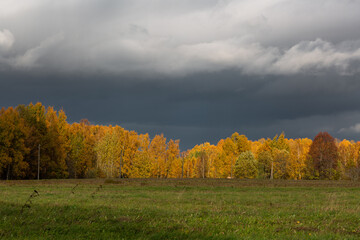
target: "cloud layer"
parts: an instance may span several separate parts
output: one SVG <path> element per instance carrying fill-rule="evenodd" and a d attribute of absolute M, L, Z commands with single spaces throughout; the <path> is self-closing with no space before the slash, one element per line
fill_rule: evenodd
<path fill-rule="evenodd" d="M 214 143 L 236 131 L 243 133 L 253 140 L 263 137 L 271 137 L 285 130 L 288 137 L 314 137 L 318 131 L 328 131 L 337 138 L 359 139 L 360 106 L 360 30 L 360 1 L 348 0 L 196 0 L 107 0 L 65 0 L 59 1 L 37 0 L 16 1 L 10 0 L 0 0 L 0 106 L 14 106 L 38 101 L 66 110 L 70 122 L 88 118 L 91 122 L 101 124 L 118 124 L 129 129 L 156 134 L 163 132 L 168 138 L 181 139 L 183 149 L 205 141 Z"/>
<path fill-rule="evenodd" d="M 235 68 L 244 74 L 257 75 L 276 74 L 319 73 L 330 70 L 343 75 L 355 74 L 360 71 L 360 33 L 357 28 L 360 21 L 360 1 L 328 0 L 312 1 L 278 0 L 274 1 L 258 0 L 233 1 L 229 0 L 215 1 L 172 1 L 164 0 L 142 1 L 138 0 L 108 1 L 72 1 L 50 2 L 43 0 L 30 0 L 25 3 L 15 3 L 9 0 L 2 0 L 0 4 L 0 29 L 5 29 L 0 32 L 0 63 L 2 69 L 40 69 L 70 72 L 76 71 L 85 72 L 101 71 L 118 74 L 129 73 L 147 74 L 184 75 L 201 72 L 212 72 Z"/>
<path fill-rule="evenodd" d="M 1 51 L 5 51 L 9 50 L 12 46 L 14 42 L 14 37 L 12 33 L 9 30 L 5 29 L 1 31 L 0 32 L 0 49 Z"/>

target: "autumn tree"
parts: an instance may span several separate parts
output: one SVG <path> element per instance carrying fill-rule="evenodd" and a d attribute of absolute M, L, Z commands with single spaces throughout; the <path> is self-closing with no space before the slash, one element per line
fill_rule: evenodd
<path fill-rule="evenodd" d="M 181 173 L 181 167 L 180 152 L 179 145 L 180 141 L 179 140 L 175 140 L 175 141 L 171 139 L 167 144 L 166 157 L 165 174 L 166 178 L 171 177 L 180 177 Z"/>
<path fill-rule="evenodd" d="M 152 177 L 161 178 L 166 176 L 165 164 L 166 160 L 166 147 L 167 149 L 166 142 L 166 138 L 165 138 L 162 133 L 161 135 L 156 135 L 153 139 L 150 144 L 150 154 L 152 161 L 152 167 L 151 174 L 152 172 Z"/>
<path fill-rule="evenodd" d="M 243 152 L 250 151 L 251 149 L 251 144 L 247 137 L 244 135 L 238 135 L 240 134 L 236 132 L 231 135 L 231 139 L 234 143 L 236 146 L 236 150 L 235 155 L 238 155 L 242 153 Z"/>
<path fill-rule="evenodd" d="M 112 178 L 117 176 L 119 171 L 117 165 L 121 156 L 120 136 L 118 131 L 110 126 L 107 130 L 103 138 L 98 141 L 95 147 L 95 150 L 97 154 L 98 168 L 104 173 L 107 178 Z"/>
<path fill-rule="evenodd" d="M 218 157 L 218 152 L 219 148 L 216 146 L 209 143 L 205 143 L 205 147 L 207 154 L 208 158 L 208 162 L 207 173 L 206 172 L 207 177 L 213 178 L 217 178 L 221 176 L 218 176 L 218 161 L 217 163 Z"/>
<path fill-rule="evenodd" d="M 29 129 L 25 125 L 24 121 L 20 117 L 19 113 L 11 107 L 5 110 L 3 107 L 0 111 L 0 179 L 20 179 L 25 177 L 26 173 L 29 169 L 29 165 L 24 159 L 24 157 L 29 151 L 25 144 L 25 141 L 29 133 Z"/>
<path fill-rule="evenodd" d="M 226 138 L 222 146 L 223 147 L 223 151 L 225 155 L 226 160 L 226 164 L 224 167 L 226 168 L 225 172 L 226 171 L 228 176 L 227 177 L 233 178 L 233 175 L 235 162 L 238 156 L 238 148 L 237 146 L 231 138 Z"/>
<path fill-rule="evenodd" d="M 225 142 L 224 139 L 221 139 L 216 146 L 214 150 L 214 158 L 212 166 L 212 171 L 213 175 L 211 175 L 215 178 L 224 178 L 228 177 L 228 173 L 227 154 L 225 150 L 224 152 L 224 146 Z"/>
<path fill-rule="evenodd" d="M 129 177 L 142 178 L 147 178 L 151 176 L 151 157 L 149 152 L 150 140 L 150 139 L 148 134 L 140 134 L 138 137 L 138 141 L 139 145 L 138 149 L 132 162 L 131 171 L 131 175 L 130 173 Z"/>
<path fill-rule="evenodd" d="M 122 158 L 121 169 L 121 173 L 122 177 L 128 178 L 132 177 L 132 172 L 134 165 L 137 161 L 136 157 L 137 157 L 139 149 L 141 142 L 140 142 L 138 134 L 134 131 L 125 131 L 124 139 L 122 143 L 124 147 L 123 146 L 124 152 L 121 154 Z"/>
<path fill-rule="evenodd" d="M 309 154 L 310 162 L 314 170 L 312 174 L 314 178 L 327 179 L 334 179 L 338 178 L 336 170 L 337 168 L 338 154 L 338 150 L 335 143 L 335 139 L 327 132 L 319 132 L 315 137 L 310 147 Z"/>
<path fill-rule="evenodd" d="M 200 148 L 195 154 L 196 159 L 197 157 L 197 162 L 196 166 L 197 170 L 197 176 L 201 178 L 205 178 L 206 176 L 208 165 L 208 156 L 206 150 L 202 148 Z"/>
<path fill-rule="evenodd" d="M 196 172 L 197 167 L 197 163 L 198 159 L 196 155 L 198 145 L 197 144 L 194 148 L 190 149 L 185 153 L 184 160 L 184 176 L 187 178 L 193 178 L 197 177 L 197 170 Z"/>
<path fill-rule="evenodd" d="M 357 160 L 359 156 L 359 148 L 357 144 L 353 141 L 344 140 L 342 141 L 337 144 L 339 157 L 338 166 L 338 171 L 340 175 L 341 178 L 356 180 L 359 178 L 360 171 L 359 166 Z"/>
<path fill-rule="evenodd" d="M 305 174 L 306 166 L 306 160 L 309 149 L 312 142 L 312 140 L 310 139 L 305 138 L 301 139 L 290 139 L 289 141 L 290 153 L 287 165 L 287 169 L 286 171 L 288 175 L 288 178 L 293 179 L 299 180 L 303 178 L 304 178 Z"/>
<path fill-rule="evenodd" d="M 37 179 L 37 171 L 40 167 L 40 178 L 58 178 L 113 177 L 145 178 L 149 177 L 166 178 L 178 177 L 199 178 L 230 178 L 234 177 L 243 178 L 312 179 L 358 179 L 360 175 L 360 142 L 344 140 L 340 141 L 335 139 L 325 132 L 320 132 L 313 141 L 309 139 L 286 139 L 284 133 L 277 135 L 272 139 L 260 139 L 256 141 L 249 141 L 245 135 L 241 135 L 236 132 L 226 139 L 221 139 L 216 146 L 206 142 L 181 153 L 179 147 L 179 140 L 173 140 L 167 141 L 164 135 L 156 135 L 151 141 L 148 134 L 139 134 L 134 131 L 129 131 L 117 126 L 92 125 L 86 118 L 78 123 L 68 124 L 65 112 L 61 110 L 57 111 L 52 107 L 46 108 L 40 103 L 0 109 L 0 179 Z M 41 149 L 40 166 L 38 166 L 38 155 L 39 145 Z"/>

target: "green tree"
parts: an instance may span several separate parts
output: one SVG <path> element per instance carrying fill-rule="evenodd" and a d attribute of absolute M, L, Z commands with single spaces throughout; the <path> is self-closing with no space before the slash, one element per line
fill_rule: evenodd
<path fill-rule="evenodd" d="M 247 151 L 242 153 L 241 153 L 239 157 L 237 158 L 234 170 L 234 174 L 236 178 L 247 178 L 249 179 L 256 178 L 258 174 L 258 171 L 257 162 L 252 152 L 251 151 Z"/>
<path fill-rule="evenodd" d="M 276 135 L 270 143 L 271 153 L 272 153 L 271 174 L 270 179 L 277 178 L 286 178 L 287 174 L 286 172 L 287 168 L 286 167 L 289 157 L 290 148 L 288 142 L 288 141 L 285 137 L 285 135 L 283 131 L 279 136 Z"/>
<path fill-rule="evenodd" d="M 42 173 L 45 178 L 64 178 L 68 176 L 67 166 L 66 163 L 66 159 L 69 149 L 69 141 L 67 132 L 68 130 L 68 125 L 66 121 L 66 117 L 65 113 L 61 109 L 59 112 L 55 111 L 52 107 L 48 107 L 45 115 L 47 130 L 45 138 L 45 146 L 42 154 L 43 158 L 43 168 L 44 168 Z M 48 160 L 44 162 L 44 159 Z"/>
<path fill-rule="evenodd" d="M 68 134 L 69 142 L 69 150 L 66 161 L 70 178 L 77 178 L 94 177 L 97 175 L 97 171 L 96 167 L 97 161 L 95 150 L 96 134 L 101 135 L 102 132 L 99 127 L 95 126 L 91 126 L 88 120 L 84 119 L 78 123 L 74 123 L 69 126 Z"/>
<path fill-rule="evenodd" d="M 263 178 L 266 179 L 270 178 L 271 174 L 271 167 L 273 162 L 273 158 L 271 152 L 272 151 L 263 150 L 258 153 L 258 170 L 259 178 Z"/>
<path fill-rule="evenodd" d="M 28 163 L 29 167 L 25 177 L 31 179 L 36 179 L 38 171 L 38 149 L 41 144 L 41 152 L 45 151 L 48 143 L 46 137 L 48 129 L 47 128 L 45 113 L 45 107 L 40 103 L 36 103 L 34 106 L 31 102 L 28 106 L 20 105 L 16 108 L 20 115 L 20 117 L 24 119 L 25 125 L 29 129 L 29 133 L 25 140 L 25 145 L 29 150 L 25 156 L 25 161 Z M 46 154 L 42 154 L 41 158 L 40 167 L 40 177 L 44 178 L 48 177 L 44 173 L 46 172 L 47 162 L 49 158 Z"/>
<path fill-rule="evenodd" d="M 40 173 L 40 178 L 63 178 L 68 176 L 67 172 L 66 157 L 69 150 L 68 146 L 67 129 L 66 115 L 62 110 L 58 112 L 51 107 L 49 107 L 46 111 L 44 106 L 40 103 L 36 103 L 35 105 L 31 104 L 27 106 L 21 105 L 17 107 L 20 117 L 24 119 L 25 125 L 30 130 L 25 140 L 25 144 L 29 151 L 25 156 L 26 161 L 29 166 L 26 177 L 32 179 L 37 178 L 38 160 L 38 152 L 39 146 L 41 146 Z"/>
<path fill-rule="evenodd" d="M 274 178 L 277 179 L 288 179 L 287 166 L 289 162 L 289 151 L 284 149 L 273 148 L 273 154 L 274 174 Z"/>

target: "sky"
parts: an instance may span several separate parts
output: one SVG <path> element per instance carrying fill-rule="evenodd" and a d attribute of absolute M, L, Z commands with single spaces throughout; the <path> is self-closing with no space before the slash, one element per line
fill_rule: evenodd
<path fill-rule="evenodd" d="M 70 123 L 86 118 L 93 124 L 116 125 L 142 133 L 149 133 L 151 137 L 163 133 L 167 139 L 179 139 L 182 151 L 204 142 L 215 144 L 235 132 L 246 135 L 250 140 L 272 137 L 283 132 L 288 138 L 313 137 L 320 131 L 326 131 L 338 139 L 360 140 L 360 1 L 352 0 L 271 0 L 105 0 L 64 0 L 60 1 L 32 0 L 22 1 L 0 0 L 0 108 L 38 102 L 64 110 Z"/>

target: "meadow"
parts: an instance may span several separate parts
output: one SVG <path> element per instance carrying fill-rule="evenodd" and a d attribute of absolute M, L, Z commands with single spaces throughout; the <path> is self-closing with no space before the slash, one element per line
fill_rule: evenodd
<path fill-rule="evenodd" d="M 82 180 L 0 181 L 0 239 L 360 239 L 360 182 L 344 181 L 237 180 L 231 179 L 88 179 Z"/>

